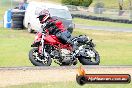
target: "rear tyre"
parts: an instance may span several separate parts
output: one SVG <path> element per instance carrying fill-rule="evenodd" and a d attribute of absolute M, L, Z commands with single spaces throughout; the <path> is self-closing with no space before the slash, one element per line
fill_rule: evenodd
<path fill-rule="evenodd" d="M 90 57 L 87 57 L 81 56 L 78 58 L 81 64 L 82 63 L 84 65 L 99 65 L 100 61 L 100 57 L 97 51 L 93 51 L 95 52 L 95 58 L 94 56 L 95 61 L 93 62 Z"/>
<path fill-rule="evenodd" d="M 40 61 L 36 58 L 42 59 L 39 57 L 35 55 L 38 55 L 38 49 L 36 48 L 34 48 L 30 50 L 29 53 L 29 59 L 33 65 L 38 66 L 50 66 L 52 62 L 52 60 L 49 54 L 48 54 L 46 51 L 47 55 L 44 59 L 46 60 L 46 64 L 45 61 Z"/>

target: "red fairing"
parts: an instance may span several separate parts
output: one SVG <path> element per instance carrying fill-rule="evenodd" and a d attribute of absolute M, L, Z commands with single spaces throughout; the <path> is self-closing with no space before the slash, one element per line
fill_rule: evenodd
<path fill-rule="evenodd" d="M 42 37 L 42 33 L 40 32 L 39 32 L 36 34 L 35 41 L 40 41 Z"/>
<path fill-rule="evenodd" d="M 41 37 L 43 35 L 41 34 L 43 33 L 39 32 L 37 33 L 38 37 Z"/>
<path fill-rule="evenodd" d="M 45 44 L 48 44 L 57 48 L 63 49 L 61 48 L 66 48 L 70 50 L 72 50 L 72 47 L 68 44 L 62 44 L 60 40 L 54 35 L 47 35 L 46 37 L 45 35 L 44 41 L 45 39 Z M 38 32 L 40 33 L 37 33 L 34 43 L 39 42 L 41 41 L 42 37 L 42 33 Z M 42 50 L 41 49 L 42 46 L 40 44 L 39 48 L 39 52 L 40 54 Z"/>
<path fill-rule="evenodd" d="M 54 35 L 49 35 L 47 36 L 46 36 L 44 40 L 48 43 L 53 44 L 58 44 L 60 42 L 56 36 Z"/>
<path fill-rule="evenodd" d="M 48 44 L 60 49 L 64 49 L 63 48 L 67 49 L 72 50 L 72 49 L 71 45 L 67 44 L 62 44 L 60 40 L 54 35 L 49 35 L 47 36 L 46 36 L 44 40 L 45 40 L 45 44 Z"/>

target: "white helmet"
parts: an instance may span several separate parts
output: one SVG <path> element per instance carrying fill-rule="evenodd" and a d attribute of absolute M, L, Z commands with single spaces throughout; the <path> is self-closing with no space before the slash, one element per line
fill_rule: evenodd
<path fill-rule="evenodd" d="M 50 14 L 48 10 L 44 9 L 39 13 L 37 19 L 38 17 L 40 22 L 45 22 L 50 16 Z"/>

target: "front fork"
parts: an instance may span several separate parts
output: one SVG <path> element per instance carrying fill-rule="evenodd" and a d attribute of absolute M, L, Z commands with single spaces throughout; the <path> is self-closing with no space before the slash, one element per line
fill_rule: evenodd
<path fill-rule="evenodd" d="M 45 56 L 46 52 L 45 54 L 44 42 L 44 39 L 45 35 L 46 34 L 42 33 L 42 40 L 41 38 L 42 48 L 41 46 L 42 50 L 41 55 L 44 56 Z"/>

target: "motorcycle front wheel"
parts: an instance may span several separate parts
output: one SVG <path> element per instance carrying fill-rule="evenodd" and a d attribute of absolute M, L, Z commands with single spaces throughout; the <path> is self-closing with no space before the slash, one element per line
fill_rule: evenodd
<path fill-rule="evenodd" d="M 49 54 L 46 52 L 47 54 L 48 55 L 43 58 L 42 57 L 40 58 L 38 54 L 38 49 L 36 48 L 34 48 L 30 50 L 29 53 L 29 59 L 33 65 L 38 66 L 50 66 L 52 62 L 52 60 Z"/>
<path fill-rule="evenodd" d="M 78 59 L 82 65 L 99 65 L 100 61 L 100 57 L 97 51 L 95 50 L 94 49 L 95 57 L 90 58 L 92 57 L 88 57 L 82 56 L 78 57 Z M 94 60 L 95 61 L 92 60 L 93 58 Z"/>

